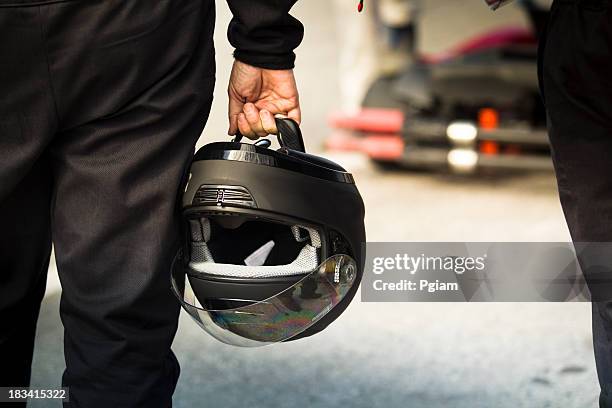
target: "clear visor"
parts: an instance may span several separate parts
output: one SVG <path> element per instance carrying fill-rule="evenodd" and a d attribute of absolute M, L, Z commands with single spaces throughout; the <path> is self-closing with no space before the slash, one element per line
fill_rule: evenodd
<path fill-rule="evenodd" d="M 237 299 L 221 299 L 217 302 L 202 304 L 194 292 L 186 274 L 189 269 L 182 260 L 179 252 L 173 263 L 172 270 L 172 288 L 183 307 L 203 329 L 217 339 L 227 344 L 244 347 L 254 347 L 286 341 L 300 334 L 318 321 L 337 305 L 347 294 L 356 281 L 357 267 L 355 260 L 347 255 L 336 255 L 327 259 L 316 268 L 294 284 L 281 292 L 265 300 L 256 302 Z"/>

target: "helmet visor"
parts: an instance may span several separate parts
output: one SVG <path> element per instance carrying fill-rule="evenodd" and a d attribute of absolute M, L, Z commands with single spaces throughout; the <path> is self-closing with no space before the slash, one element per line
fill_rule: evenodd
<path fill-rule="evenodd" d="M 244 347 L 256 347 L 288 340 L 301 333 L 317 322 L 344 298 L 357 280 L 357 265 L 354 259 L 347 255 L 335 255 L 327 259 L 316 268 L 294 284 L 277 294 L 262 301 L 253 301 L 237 299 L 216 299 L 210 302 L 197 297 L 189 281 L 189 267 L 185 265 L 179 252 L 173 263 L 172 270 L 172 288 L 183 307 L 196 322 L 207 332 L 217 339 L 227 344 Z"/>

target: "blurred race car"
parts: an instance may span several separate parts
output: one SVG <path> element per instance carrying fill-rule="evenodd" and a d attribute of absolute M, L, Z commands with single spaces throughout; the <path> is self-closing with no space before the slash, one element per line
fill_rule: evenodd
<path fill-rule="evenodd" d="M 447 168 L 455 172 L 473 172 L 480 168 L 510 168 L 545 169 L 552 168 L 546 128 L 545 112 L 538 90 L 537 63 L 537 38 L 547 16 L 548 9 L 523 0 L 522 5 L 530 17 L 532 28 L 504 27 L 470 40 L 449 51 L 434 55 L 421 55 L 400 74 L 380 78 L 373 83 L 362 104 L 363 109 L 355 114 L 336 114 L 331 116 L 331 126 L 337 130 L 327 141 L 327 148 L 364 151 L 372 160 L 384 166 L 400 164 L 411 168 Z"/>

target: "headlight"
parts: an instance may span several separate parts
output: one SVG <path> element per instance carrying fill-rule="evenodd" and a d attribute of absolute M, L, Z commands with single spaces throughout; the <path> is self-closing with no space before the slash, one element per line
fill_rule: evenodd
<path fill-rule="evenodd" d="M 450 124 L 447 128 L 447 136 L 453 143 L 458 144 L 469 144 L 473 143 L 476 139 L 478 131 L 475 125 L 469 122 L 455 122 Z"/>
<path fill-rule="evenodd" d="M 448 154 L 447 159 L 449 164 L 455 172 L 468 173 L 473 171 L 476 167 L 478 160 L 478 154 L 474 151 L 470 149 L 452 149 Z"/>

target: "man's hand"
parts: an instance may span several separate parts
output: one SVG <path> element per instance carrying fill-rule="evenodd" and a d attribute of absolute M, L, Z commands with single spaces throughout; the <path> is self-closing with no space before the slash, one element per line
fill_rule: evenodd
<path fill-rule="evenodd" d="M 253 139 L 277 133 L 274 115 L 279 114 L 285 115 L 299 123 L 301 119 L 301 114 L 298 93 L 293 70 L 273 70 L 258 68 L 236 60 L 233 66 L 228 89 L 229 101 L 229 135 L 235 135 L 239 129 L 243 136 Z"/>

